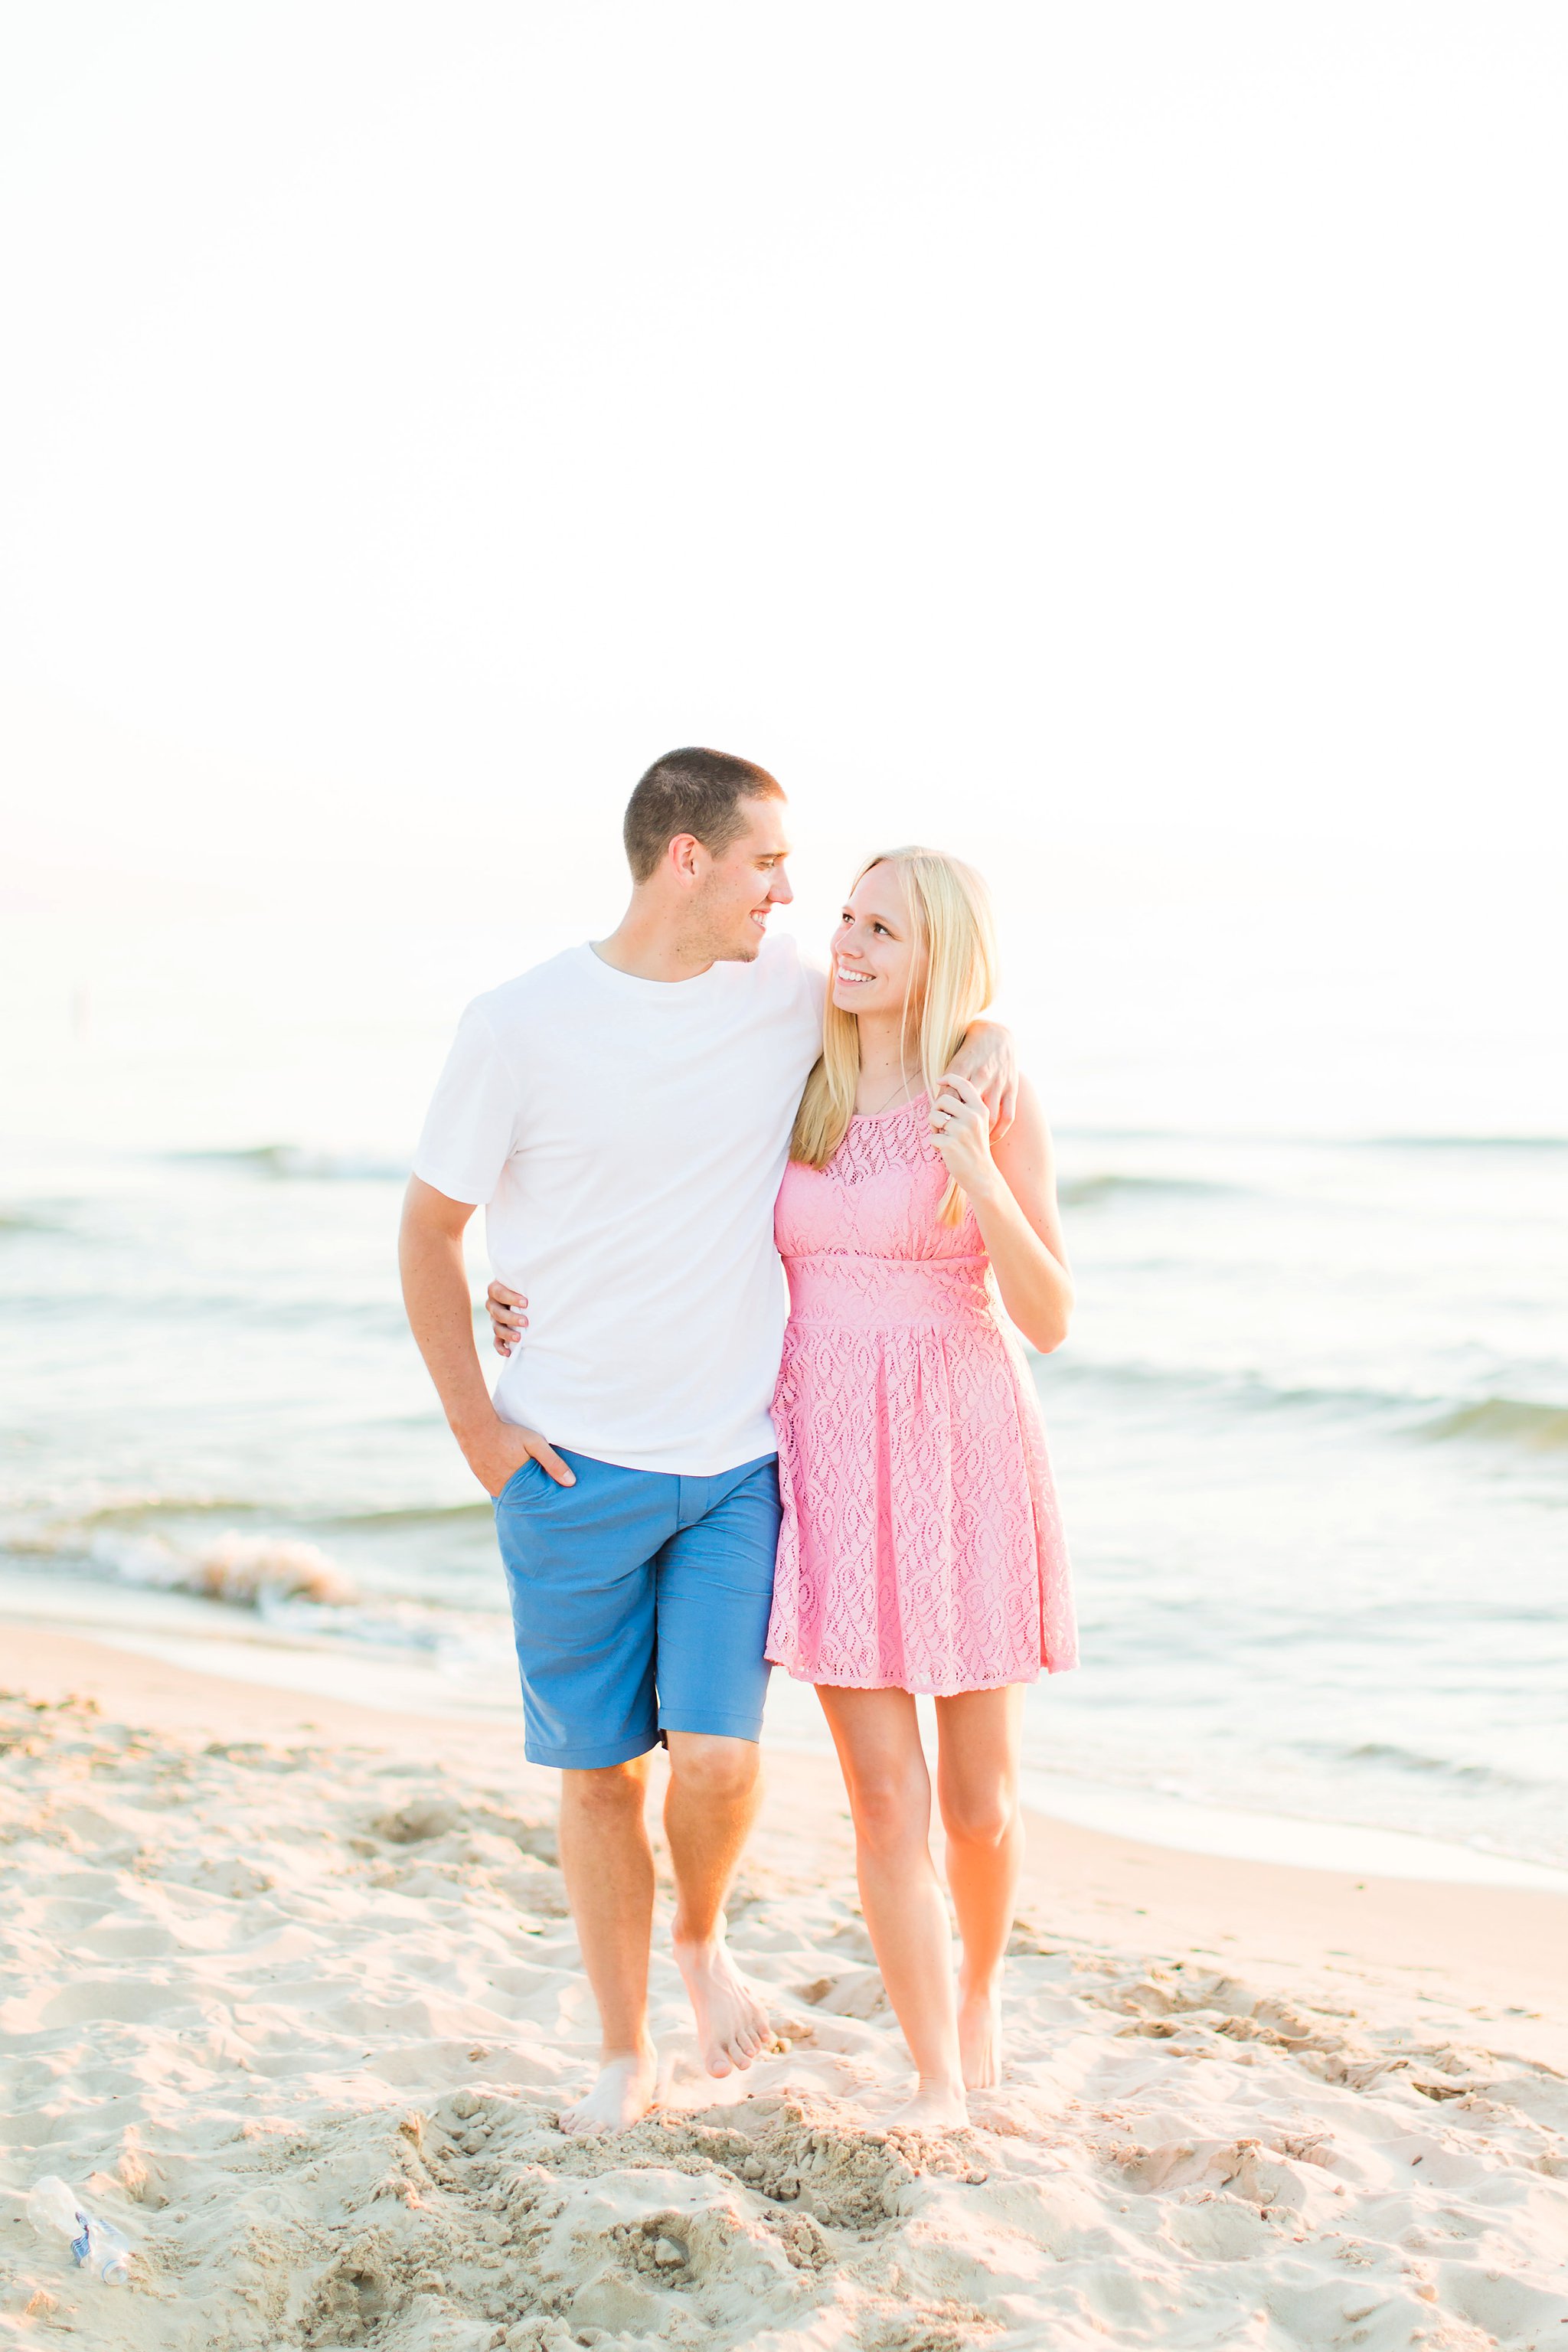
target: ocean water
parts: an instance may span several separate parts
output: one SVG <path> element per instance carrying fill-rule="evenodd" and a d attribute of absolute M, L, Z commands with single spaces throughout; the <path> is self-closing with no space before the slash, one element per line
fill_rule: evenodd
<path fill-rule="evenodd" d="M 1064 1204 L 1081 1292 L 1071 1347 L 1036 1366 L 1077 1567 L 1086 1665 L 1030 1694 L 1030 1766 L 1106 1787 L 1415 1832 L 1536 1861 L 1568 1864 L 1568 1639 L 1563 1602 L 1568 1532 L 1567 1146 L 1218 1140 L 1070 1133 L 1060 1139 Z M 401 1171 L 266 1151 L 8 1157 L 0 1247 L 5 1329 L 0 1570 L 55 1622 L 89 1621 L 131 1593 L 155 1605 L 120 1622 L 143 1638 L 262 1641 L 287 1679 L 289 1654 L 332 1653 L 320 1686 L 352 1690 L 368 1657 L 422 1666 L 435 1704 L 510 1706 L 514 1685 L 489 1511 L 457 1459 L 403 1326 L 390 1268 Z M 807 1695 L 780 1692 L 774 1720 L 798 1738 L 814 1729 Z"/>
<path fill-rule="evenodd" d="M 1303 1134 L 1072 1120 L 1058 1129 L 1064 1214 L 1080 1295 L 1068 1348 L 1035 1366 L 1076 1564 L 1085 1664 L 1030 1692 L 1026 1762 L 1064 1811 L 1199 1844 L 1204 1820 L 1256 1817 L 1256 1853 L 1292 1851 L 1280 1822 L 1402 1834 L 1527 1864 L 1568 1864 L 1568 1138 L 1381 1131 Z M 88 1627 L 184 1662 L 388 1705 L 514 1713 L 515 1678 L 489 1512 L 457 1456 L 402 1320 L 392 1256 L 405 1160 L 447 1021 L 395 1003 L 374 1024 L 267 1028 L 267 1063 L 239 1052 L 222 989 L 173 1034 L 110 1035 L 64 1087 L 59 1037 L 15 1082 L 31 1108 L 0 1149 L 0 1643 L 6 1614 Z M 774 1677 L 770 1738 L 825 1745 L 812 1695 Z M 205 1024 L 223 1020 L 227 1051 L 203 1065 Z"/>

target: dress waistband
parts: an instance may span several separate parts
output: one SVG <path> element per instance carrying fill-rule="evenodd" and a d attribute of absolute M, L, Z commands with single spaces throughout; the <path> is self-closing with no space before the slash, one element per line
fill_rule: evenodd
<path fill-rule="evenodd" d="M 990 1260 L 983 1255 L 928 1259 L 880 1257 L 848 1252 L 827 1252 L 785 1256 L 793 1321 L 860 1328 L 920 1323 L 973 1321 L 976 1317 L 992 1318 L 992 1301 L 987 1278 Z"/>

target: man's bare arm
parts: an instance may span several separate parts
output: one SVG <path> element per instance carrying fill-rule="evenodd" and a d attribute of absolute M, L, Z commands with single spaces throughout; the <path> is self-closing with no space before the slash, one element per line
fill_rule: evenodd
<path fill-rule="evenodd" d="M 1001 1141 L 1012 1127 L 1017 1111 L 1020 1076 L 1013 1034 L 1002 1024 L 985 1019 L 973 1022 L 952 1058 L 949 1068 L 979 1088 L 991 1120 L 994 1140 Z"/>
<path fill-rule="evenodd" d="M 415 1175 L 407 1187 L 399 1239 L 399 1259 L 405 1302 L 410 1326 L 457 1441 L 476 1477 L 494 1497 L 528 1458 L 535 1459 L 563 1486 L 575 1483 L 572 1472 L 542 1435 L 500 1419 L 489 1399 L 474 1341 L 471 1303 L 463 1251 L 463 1234 L 474 1210 L 470 1204 L 454 1201 Z"/>

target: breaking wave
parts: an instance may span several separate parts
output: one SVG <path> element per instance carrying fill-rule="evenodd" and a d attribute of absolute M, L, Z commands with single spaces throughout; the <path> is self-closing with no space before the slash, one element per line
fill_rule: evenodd
<path fill-rule="evenodd" d="M 1385 1150 L 1521 1153 L 1568 1152 L 1568 1138 L 1555 1136 L 1438 1135 L 1394 1135 L 1361 1139 L 1364 1147 Z"/>
<path fill-rule="evenodd" d="M 1373 1765 L 1402 1774 L 1450 1780 L 1472 1789 L 1489 1788 L 1510 1790 L 1527 1790 L 1542 1785 L 1536 1780 L 1482 1763 L 1429 1755 L 1394 1742 L 1374 1741 L 1329 1746 L 1319 1743 L 1301 1743 L 1303 1752 L 1353 1765 Z"/>
<path fill-rule="evenodd" d="M 1243 1189 L 1215 1181 L 1172 1176 L 1156 1176 L 1105 1171 L 1061 1181 L 1058 1195 L 1064 1207 L 1089 1207 L 1113 1198 L 1131 1195 L 1145 1198 L 1168 1196 L 1184 1198 L 1215 1197 L 1233 1194 Z"/>
<path fill-rule="evenodd" d="M 85 1554 L 94 1567 L 126 1583 L 187 1593 L 260 1611 L 272 1602 L 301 1601 L 330 1608 L 353 1607 L 361 1597 L 353 1580 L 317 1546 L 299 1539 L 228 1531 L 191 1549 L 182 1549 L 161 1537 L 131 1536 L 106 1529 L 90 1538 Z"/>
<path fill-rule="evenodd" d="M 278 1504 L 233 1495 L 211 1496 L 143 1491 L 121 1496 L 73 1516 L 72 1526 L 88 1530 L 134 1528 L 142 1524 L 171 1519 L 236 1517 L 275 1514 Z M 328 1514 L 309 1512 L 315 1523 L 340 1528 L 370 1529 L 447 1526 L 492 1518 L 494 1507 L 487 1499 L 468 1502 L 365 1510 L 341 1510 Z M 58 1538 L 49 1548 L 58 1549 Z"/>
<path fill-rule="evenodd" d="M 1568 1407 L 1506 1398 L 1490 1398 L 1455 1408 L 1426 1424 L 1419 1433 L 1433 1443 L 1458 1439 L 1510 1444 L 1533 1452 L 1568 1451 Z"/>
<path fill-rule="evenodd" d="M 1156 1365 L 1050 1358 L 1047 1396 L 1068 1389 L 1100 1385 L 1253 1413 L 1297 1412 L 1359 1419 L 1394 1437 L 1413 1437 L 1431 1444 L 1460 1439 L 1547 1454 L 1568 1451 L 1568 1406 L 1502 1397 L 1454 1401 L 1402 1390 L 1279 1384 L 1249 1373 L 1173 1370 Z"/>
<path fill-rule="evenodd" d="M 273 1181 L 403 1181 L 408 1174 L 407 1162 L 373 1154 L 314 1150 L 286 1144 L 270 1144 L 240 1149 L 189 1151 L 168 1155 L 177 1164 L 224 1167 Z"/>

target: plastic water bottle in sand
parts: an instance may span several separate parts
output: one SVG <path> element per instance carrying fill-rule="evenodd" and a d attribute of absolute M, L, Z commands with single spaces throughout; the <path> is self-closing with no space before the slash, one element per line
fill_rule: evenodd
<path fill-rule="evenodd" d="M 128 2283 L 132 2248 L 126 2237 L 111 2224 L 88 2212 L 79 2202 L 74 2190 L 58 2176 L 46 2176 L 35 2185 L 28 2199 L 27 2214 L 32 2225 L 41 2236 L 54 2231 L 67 2239 L 75 2263 L 94 2272 L 105 2284 L 119 2285 Z"/>

